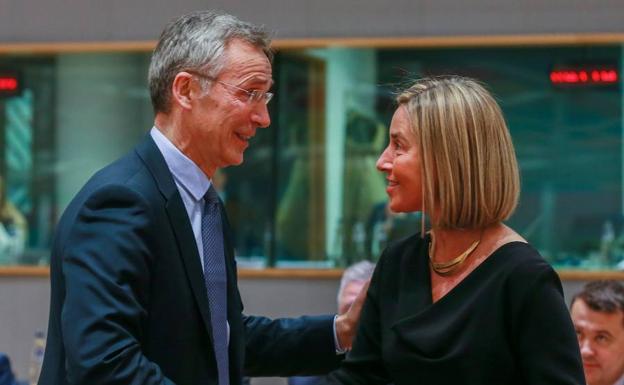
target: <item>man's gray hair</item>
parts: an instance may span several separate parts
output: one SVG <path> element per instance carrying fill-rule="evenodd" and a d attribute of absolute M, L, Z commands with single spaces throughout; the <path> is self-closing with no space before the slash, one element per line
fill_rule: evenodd
<path fill-rule="evenodd" d="M 225 66 L 224 53 L 225 48 L 232 39 L 239 39 L 262 49 L 269 59 L 272 61 L 271 38 L 264 26 L 258 26 L 242 21 L 231 15 L 216 11 L 196 11 L 182 16 L 169 23 L 162 32 L 151 59 L 148 76 L 148 80 L 152 104 L 155 112 L 169 112 L 171 95 L 171 88 L 174 78 L 180 71 L 189 70 L 200 72 L 211 77 L 216 77 Z"/>
<path fill-rule="evenodd" d="M 361 261 L 352 265 L 345 269 L 342 276 L 337 296 L 337 301 L 339 302 L 342 293 L 344 289 L 350 282 L 357 281 L 365 281 L 371 278 L 375 268 L 375 264 L 369 261 Z"/>

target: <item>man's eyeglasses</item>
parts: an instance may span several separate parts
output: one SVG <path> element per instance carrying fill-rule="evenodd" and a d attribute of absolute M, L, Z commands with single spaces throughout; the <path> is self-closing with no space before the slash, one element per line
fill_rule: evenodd
<path fill-rule="evenodd" d="M 224 86 L 234 90 L 237 90 L 244 93 L 246 96 L 246 103 L 256 103 L 261 102 L 265 104 L 268 104 L 274 95 L 272 92 L 266 92 L 258 90 L 248 90 L 232 84 L 218 80 L 214 77 L 210 76 L 194 71 L 187 70 L 185 71 L 194 75 L 211 81 L 214 81 Z"/>

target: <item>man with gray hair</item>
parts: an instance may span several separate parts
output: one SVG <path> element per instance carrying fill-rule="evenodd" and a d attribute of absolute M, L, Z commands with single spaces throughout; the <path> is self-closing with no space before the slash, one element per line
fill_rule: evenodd
<path fill-rule="evenodd" d="M 337 296 L 338 314 L 346 313 L 355 301 L 358 295 L 370 280 L 374 271 L 376 265 L 369 261 L 364 260 L 356 263 L 346 268 L 342 275 Z"/>
<path fill-rule="evenodd" d="M 588 283 L 581 292 L 574 296 L 571 307 L 571 315 L 579 341 L 585 377 L 588 385 L 624 385 L 624 285 L 616 281 L 603 280 Z"/>
<path fill-rule="evenodd" d="M 244 152 L 257 129 L 270 125 L 267 104 L 271 98 L 272 78 L 270 40 L 265 30 L 226 14 L 206 11 L 184 15 L 166 26 L 155 49 L 149 69 L 150 93 L 155 114 L 154 128 L 134 150 L 94 175 L 71 202 L 58 224 L 51 256 L 51 300 L 47 347 L 40 381 L 41 385 L 82 384 L 163 384 L 198 384 L 239 385 L 244 371 L 252 376 L 324 373 L 337 366 L 340 358 L 335 351 L 350 347 L 363 297 L 344 315 L 275 320 L 243 316 L 230 231 L 225 213 L 211 181 L 217 169 L 242 163 Z"/>

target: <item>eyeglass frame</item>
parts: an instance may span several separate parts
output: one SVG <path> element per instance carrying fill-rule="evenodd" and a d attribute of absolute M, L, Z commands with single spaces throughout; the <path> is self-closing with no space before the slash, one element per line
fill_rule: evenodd
<path fill-rule="evenodd" d="M 272 99 L 275 93 L 256 90 L 249 90 L 217 79 L 217 78 L 196 71 L 188 70 L 184 71 L 193 75 L 212 81 L 216 82 L 224 86 L 244 92 L 248 98 L 245 103 L 258 103 L 263 101 L 266 106 Z"/>

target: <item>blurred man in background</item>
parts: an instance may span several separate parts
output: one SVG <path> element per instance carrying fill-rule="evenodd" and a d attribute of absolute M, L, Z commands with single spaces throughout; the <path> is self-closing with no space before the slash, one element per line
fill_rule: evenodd
<path fill-rule="evenodd" d="M 624 285 L 615 281 L 594 281 L 586 285 L 581 292 L 574 296 L 571 307 L 571 316 L 575 326 L 580 346 L 586 380 L 588 385 L 624 385 Z"/>

